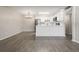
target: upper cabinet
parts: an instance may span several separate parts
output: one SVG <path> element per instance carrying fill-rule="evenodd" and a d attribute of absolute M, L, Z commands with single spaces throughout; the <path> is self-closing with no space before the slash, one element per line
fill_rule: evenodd
<path fill-rule="evenodd" d="M 63 20 L 64 16 L 64 11 L 62 10 L 60 11 L 56 14 L 53 16 L 53 20 L 56 21 L 54 20 L 59 21 L 63 21 L 64 19 Z"/>

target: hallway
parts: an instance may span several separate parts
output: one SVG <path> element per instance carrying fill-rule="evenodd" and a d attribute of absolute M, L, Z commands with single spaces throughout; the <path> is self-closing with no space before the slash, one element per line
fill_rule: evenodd
<path fill-rule="evenodd" d="M 79 44 L 78 44 L 74 42 L 72 42 L 70 38 L 58 37 L 39 37 L 41 38 L 38 37 L 36 38 L 34 33 L 32 32 L 23 32 L 14 36 L 0 41 L 0 51 L 3 52 L 79 52 Z"/>

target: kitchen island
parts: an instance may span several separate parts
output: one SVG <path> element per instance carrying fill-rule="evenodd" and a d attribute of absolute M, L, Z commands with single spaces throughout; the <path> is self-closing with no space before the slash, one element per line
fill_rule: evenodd
<path fill-rule="evenodd" d="M 65 38 L 65 29 L 64 25 L 37 25 L 36 28 L 36 36 L 64 36 Z"/>

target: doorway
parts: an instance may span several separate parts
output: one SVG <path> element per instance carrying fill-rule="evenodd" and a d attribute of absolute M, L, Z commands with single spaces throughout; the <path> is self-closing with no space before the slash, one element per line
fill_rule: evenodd
<path fill-rule="evenodd" d="M 66 13 L 65 26 L 65 32 L 66 36 L 72 39 L 72 12 L 70 11 Z"/>

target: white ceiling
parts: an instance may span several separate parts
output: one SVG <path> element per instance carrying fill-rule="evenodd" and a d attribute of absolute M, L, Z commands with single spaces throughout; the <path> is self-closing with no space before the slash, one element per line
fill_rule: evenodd
<path fill-rule="evenodd" d="M 29 9 L 30 10 L 36 15 L 39 13 L 37 12 L 50 12 L 50 14 L 54 15 L 56 13 L 61 9 L 63 9 L 67 6 L 11 6 L 10 8 L 17 10 L 20 14 L 25 15 Z"/>

